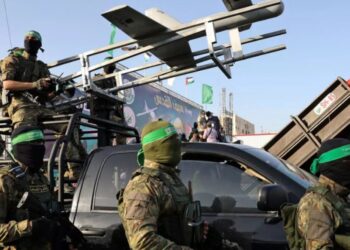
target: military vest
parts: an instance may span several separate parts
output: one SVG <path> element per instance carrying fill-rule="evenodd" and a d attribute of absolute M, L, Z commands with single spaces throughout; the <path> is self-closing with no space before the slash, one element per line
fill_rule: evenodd
<path fill-rule="evenodd" d="M 144 174 L 157 178 L 169 189 L 171 196 L 176 207 L 176 213 L 170 214 L 161 214 L 158 223 L 158 228 L 159 234 L 168 239 L 174 242 L 179 245 L 185 245 L 190 246 L 191 242 L 191 231 L 187 224 L 184 214 L 187 206 L 190 202 L 189 194 L 186 188 L 177 175 L 171 175 L 173 182 L 169 179 L 171 177 L 160 170 L 144 167 L 142 167 L 139 171 Z"/>
<path fill-rule="evenodd" d="M 45 77 L 49 77 L 49 72 L 47 66 L 42 61 L 34 59 L 28 59 L 23 56 L 25 52 L 23 48 L 15 48 L 11 49 L 8 56 L 12 58 L 15 62 L 16 69 L 16 73 L 13 79 L 17 81 L 28 82 L 33 82 L 41 78 Z M 30 99 L 36 98 L 38 103 L 43 103 L 46 101 L 47 95 L 44 90 L 39 91 L 35 89 L 31 90 L 23 91 L 14 91 L 16 92 L 6 91 L 2 90 L 3 94 L 2 95 L 2 101 L 5 106 L 5 96 L 10 96 L 9 99 L 13 98 L 20 99 L 24 102 L 34 102 Z M 23 93 L 29 93 L 32 97 L 24 97 L 27 96 Z M 10 102 L 11 100 L 6 101 Z"/>
<path fill-rule="evenodd" d="M 5 221 L 15 220 L 18 221 L 24 220 L 29 218 L 29 213 L 27 209 L 18 209 L 17 206 L 18 203 L 25 191 L 27 191 L 27 187 L 25 178 L 25 174 L 22 169 L 18 166 L 2 166 L 0 169 L 0 182 L 2 186 L 5 181 L 10 184 L 9 191 L 10 191 L 7 195 L 7 199 L 8 205 L 7 210 L 7 217 L 1 219 L 5 219 Z M 5 178 L 10 178 L 11 181 L 6 181 Z"/>
<path fill-rule="evenodd" d="M 40 173 L 31 176 L 24 172 L 21 167 L 17 166 L 5 166 L 0 168 L 0 179 L 1 187 L 6 178 L 10 178 L 12 180 L 11 182 L 7 181 L 7 184 L 11 184 L 10 191 L 7 195 L 7 200 L 8 204 L 6 213 L 8 217 L 4 218 L 1 214 L 4 211 L 0 211 L 0 217 L 5 223 L 11 220 L 20 221 L 28 219 L 31 220 L 41 216 L 41 215 L 34 214 L 25 208 L 17 208 L 17 206 L 24 193 L 27 191 L 32 191 L 36 198 L 40 200 L 43 206 L 47 206 L 49 203 L 47 199 L 50 197 L 51 199 L 50 193 L 45 192 L 49 190 L 44 188 L 45 183 L 44 176 Z M 13 243 L 13 245 L 6 246 L 2 249 L 9 250 L 51 250 L 51 245 L 46 241 L 39 239 L 34 240 L 30 237 L 25 237 Z"/>
<path fill-rule="evenodd" d="M 41 172 L 31 175 L 24 173 L 20 166 L 6 166 L 0 168 L 0 181 L 3 181 L 3 178 L 10 177 L 13 181 L 13 188 L 14 192 L 9 195 L 10 203 L 10 211 L 14 211 L 19 210 L 21 215 L 22 216 L 14 215 L 19 212 L 10 213 L 15 217 L 8 219 L 13 219 L 18 221 L 30 218 L 30 219 L 37 218 L 43 215 L 36 215 L 30 214 L 25 208 L 26 212 L 24 213 L 20 211 L 24 209 L 17 209 L 17 205 L 19 201 L 23 196 L 24 192 L 29 191 L 37 198 L 45 209 L 50 209 L 56 205 L 52 203 L 52 197 L 49 188 L 48 181 L 44 175 Z M 25 214 L 25 216 L 22 215 Z"/>
<path fill-rule="evenodd" d="M 156 178 L 162 182 L 169 190 L 175 206 L 175 211 L 169 212 L 163 212 L 160 216 L 157 223 L 158 229 L 158 234 L 174 242 L 179 245 L 185 245 L 190 246 L 191 242 L 191 235 L 192 230 L 187 226 L 187 222 L 185 218 L 184 213 L 187 207 L 190 202 L 190 199 L 186 188 L 181 181 L 178 176 L 174 175 L 166 174 L 159 170 L 145 167 L 143 167 L 134 173 L 133 178 L 139 175 L 144 174 Z M 123 189 L 118 195 L 118 200 L 121 202 L 123 199 Z"/>
<path fill-rule="evenodd" d="M 307 192 L 312 192 L 317 193 L 323 196 L 327 201 L 331 203 L 333 207 L 340 215 L 342 219 L 342 223 L 336 232 L 335 239 L 336 244 L 343 249 L 350 250 L 350 205 L 344 201 L 339 197 L 333 194 L 328 188 L 321 186 L 316 186 L 308 189 Z M 291 250 L 298 249 L 305 249 L 305 240 L 300 234 L 298 230 L 297 223 L 297 212 L 298 204 L 288 204 L 283 206 L 281 210 L 281 214 L 284 224 L 284 228 L 288 242 L 289 247 Z"/>

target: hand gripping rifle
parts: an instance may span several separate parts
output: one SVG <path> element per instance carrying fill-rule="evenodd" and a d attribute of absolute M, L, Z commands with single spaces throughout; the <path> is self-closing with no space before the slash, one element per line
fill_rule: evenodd
<path fill-rule="evenodd" d="M 50 77 L 50 81 L 49 92 L 54 92 L 55 95 L 58 95 L 63 93 L 70 97 L 70 98 L 74 96 L 75 92 L 74 82 L 73 80 L 63 81 L 61 80 L 61 76 L 56 77 L 58 76 L 51 75 Z"/>
<path fill-rule="evenodd" d="M 73 223 L 69 221 L 69 219 L 59 212 L 48 211 L 43 207 L 41 203 L 33 194 L 29 192 L 25 192 L 22 197 L 18 203 L 17 208 L 24 208 L 28 209 L 30 214 L 41 216 L 45 216 L 47 218 L 57 222 L 59 226 L 57 236 L 52 243 L 52 250 L 61 250 L 70 249 L 66 239 L 67 236 L 69 239 L 71 244 L 77 249 L 86 249 L 87 242 L 83 235 L 79 229 L 75 227 Z"/>

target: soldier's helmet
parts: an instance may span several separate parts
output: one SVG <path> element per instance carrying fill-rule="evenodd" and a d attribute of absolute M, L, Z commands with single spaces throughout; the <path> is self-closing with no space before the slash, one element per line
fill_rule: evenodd
<path fill-rule="evenodd" d="M 139 165 L 143 165 L 144 159 L 150 160 L 170 167 L 174 167 L 180 162 L 181 156 L 181 141 L 179 140 L 177 132 L 174 126 L 170 123 L 162 120 L 163 121 L 156 121 L 148 123 L 143 129 L 141 134 L 141 138 L 142 148 L 138 154 L 138 161 Z"/>

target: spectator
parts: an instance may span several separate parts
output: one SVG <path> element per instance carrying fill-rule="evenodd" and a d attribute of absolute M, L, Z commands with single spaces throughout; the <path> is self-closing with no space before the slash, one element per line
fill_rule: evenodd
<path fill-rule="evenodd" d="M 204 129 L 203 139 L 204 141 L 209 142 L 219 142 L 218 137 L 218 133 L 216 129 L 214 127 L 212 122 L 210 121 L 209 121 L 205 130 Z"/>
<path fill-rule="evenodd" d="M 199 141 L 198 128 L 198 124 L 199 123 L 195 122 L 193 124 L 192 130 L 189 136 L 189 140 L 190 142 L 194 142 Z M 193 140 L 191 139 L 194 138 Z"/>
<path fill-rule="evenodd" d="M 198 131 L 201 137 L 203 135 L 206 125 L 207 121 L 205 115 L 205 111 L 203 110 L 201 110 L 197 120 L 198 127 Z"/>
<path fill-rule="evenodd" d="M 214 127 L 216 131 L 220 131 L 221 125 L 218 117 L 217 116 L 213 116 L 212 112 L 208 111 L 204 114 L 206 114 L 207 122 L 212 122 L 213 126 Z"/>
<path fill-rule="evenodd" d="M 180 134 L 180 138 L 181 142 L 187 142 L 186 134 L 185 133 L 181 133 L 183 134 Z"/>
<path fill-rule="evenodd" d="M 198 132 L 196 133 L 194 133 L 192 137 L 189 141 L 190 142 L 200 142 L 200 136 Z"/>

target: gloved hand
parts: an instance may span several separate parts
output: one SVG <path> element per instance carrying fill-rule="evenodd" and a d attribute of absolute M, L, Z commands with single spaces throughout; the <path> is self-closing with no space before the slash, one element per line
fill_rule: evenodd
<path fill-rule="evenodd" d="M 31 221 L 32 225 L 32 234 L 33 238 L 41 238 L 50 241 L 54 238 L 58 228 L 58 224 L 57 222 L 52 220 L 45 217 L 41 217 L 37 219 Z"/>
<path fill-rule="evenodd" d="M 47 88 L 51 85 L 50 84 L 51 79 L 48 77 L 44 78 L 41 78 L 38 80 L 34 82 L 33 83 L 33 88 L 35 88 L 39 90 L 41 90 L 45 88 Z"/>

